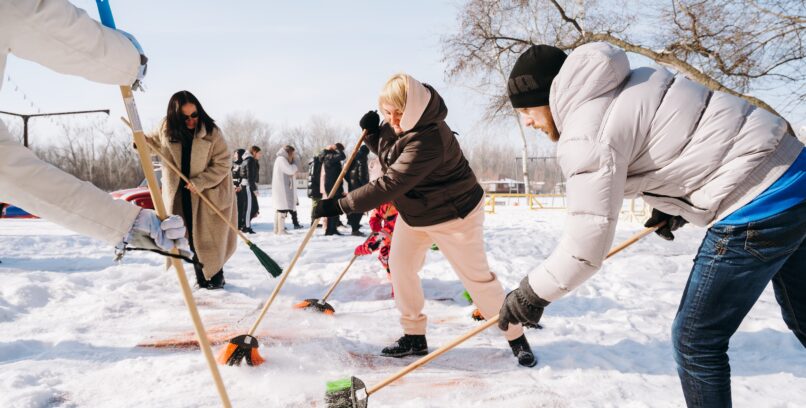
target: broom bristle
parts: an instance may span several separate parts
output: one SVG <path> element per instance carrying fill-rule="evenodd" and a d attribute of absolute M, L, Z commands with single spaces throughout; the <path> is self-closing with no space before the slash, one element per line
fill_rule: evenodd
<path fill-rule="evenodd" d="M 229 361 L 239 346 L 230 342 L 219 354 L 217 361 L 219 364 L 226 365 Z"/>
<path fill-rule="evenodd" d="M 257 348 L 253 348 L 250 353 L 250 357 L 247 362 L 247 363 L 252 366 L 258 366 L 264 363 L 265 359 L 260 355 Z"/>
<path fill-rule="evenodd" d="M 304 300 L 294 305 L 295 308 L 302 309 L 309 307 L 311 304 L 308 300 Z"/>
<path fill-rule="evenodd" d="M 352 382 L 350 378 L 345 378 L 337 380 L 326 382 L 325 404 L 327 408 L 352 408 L 353 404 L 352 403 L 351 392 Z"/>
<path fill-rule="evenodd" d="M 281 267 L 266 253 L 256 245 L 250 241 L 249 243 L 249 247 L 270 275 L 275 278 L 281 275 L 283 271 Z"/>

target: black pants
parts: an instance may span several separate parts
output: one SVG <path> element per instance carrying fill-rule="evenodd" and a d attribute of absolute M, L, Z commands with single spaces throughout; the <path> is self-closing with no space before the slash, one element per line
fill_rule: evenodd
<path fill-rule="evenodd" d="M 245 224 L 245 218 L 246 204 L 247 192 L 245 187 L 243 187 L 238 191 L 236 193 L 236 199 L 238 215 L 238 229 L 243 229 Z"/>
<path fill-rule="evenodd" d="M 239 229 L 246 228 L 251 228 L 251 220 L 256 216 L 259 211 L 258 200 L 255 191 L 249 186 L 243 186 L 241 192 L 243 199 L 239 203 Z"/>
<path fill-rule="evenodd" d="M 339 233 L 337 228 L 340 222 L 339 218 L 340 217 L 336 216 L 334 217 L 329 217 L 327 218 L 326 229 L 325 234 L 328 235 Z"/>
<path fill-rule="evenodd" d="M 298 216 L 297 211 L 293 210 L 278 210 L 279 213 L 283 213 L 290 214 L 292 219 L 292 222 L 295 227 L 300 225 L 298 218 Z"/>
<path fill-rule="evenodd" d="M 359 231 L 361 226 L 361 220 L 364 214 L 362 213 L 352 213 L 347 215 L 348 225 L 352 226 L 352 231 L 355 232 Z"/>

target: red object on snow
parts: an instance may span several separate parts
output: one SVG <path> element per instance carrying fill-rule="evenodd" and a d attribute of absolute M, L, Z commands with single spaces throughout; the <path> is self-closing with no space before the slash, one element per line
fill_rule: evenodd
<path fill-rule="evenodd" d="M 147 185 L 133 188 L 115 191 L 110 193 L 113 198 L 128 201 L 142 208 L 150 209 L 154 209 L 153 202 Z"/>

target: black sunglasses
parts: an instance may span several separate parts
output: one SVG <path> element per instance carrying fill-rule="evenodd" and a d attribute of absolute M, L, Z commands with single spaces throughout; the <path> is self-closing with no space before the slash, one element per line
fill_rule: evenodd
<path fill-rule="evenodd" d="M 198 111 L 196 111 L 189 115 L 185 115 L 181 113 L 179 114 L 186 120 L 198 118 L 199 114 Z"/>

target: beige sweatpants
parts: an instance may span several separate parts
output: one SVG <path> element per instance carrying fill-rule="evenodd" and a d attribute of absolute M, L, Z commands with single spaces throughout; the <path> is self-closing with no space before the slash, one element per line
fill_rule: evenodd
<path fill-rule="evenodd" d="M 402 217 L 398 217 L 393 237 L 389 263 L 395 296 L 396 305 L 401 314 L 400 321 L 405 334 L 416 335 L 424 335 L 426 331 L 427 317 L 422 312 L 424 305 L 424 296 L 419 273 L 424 263 L 426 254 L 432 243 L 436 243 L 473 299 L 483 316 L 488 317 L 495 316 L 499 311 L 505 296 L 503 289 L 495 274 L 491 272 L 487 260 L 484 246 L 483 227 L 484 217 L 483 202 L 463 219 L 457 219 L 428 227 L 413 227 L 405 223 Z M 523 332 L 521 325 L 512 325 L 504 334 L 508 341 L 522 336 Z"/>

